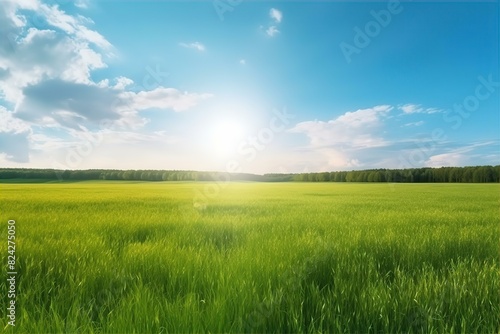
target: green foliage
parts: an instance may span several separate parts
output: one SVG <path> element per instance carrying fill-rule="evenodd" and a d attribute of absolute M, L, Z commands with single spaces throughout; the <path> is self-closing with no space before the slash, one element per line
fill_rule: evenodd
<path fill-rule="evenodd" d="M 451 184 L 243 183 L 230 183 L 200 209 L 193 208 L 193 197 L 211 183 L 195 182 L 132 182 L 98 181 L 73 183 L 3 184 L 0 194 L 0 221 L 4 222 L 1 235 L 6 239 L 6 220 L 16 219 L 18 286 L 16 332 L 23 333 L 240 333 L 244 332 L 303 333 L 323 332 L 338 333 L 498 333 L 500 329 L 500 278 L 498 237 L 500 233 L 499 188 L 496 184 Z M 5 304 L 0 309 L 0 327 L 8 332 Z M 7 262 L 6 241 L 1 254 L 2 264 Z M 0 291 L 7 291 L 7 280 L 1 280 Z"/>
<path fill-rule="evenodd" d="M 337 182 L 380 182 L 403 183 L 496 183 L 500 182 L 500 166 L 476 166 L 474 167 L 452 167 L 430 168 L 395 169 L 393 170 L 389 169 L 367 170 L 343 172 L 330 172 L 330 180 Z M 299 174 L 294 177 L 294 181 L 323 181 L 316 177 L 323 173 L 310 173 L 308 174 Z M 307 175 L 307 177 L 302 176 Z"/>
<path fill-rule="evenodd" d="M 500 166 L 477 166 L 473 167 L 447 167 L 437 168 L 389 169 L 367 170 L 312 173 L 288 174 L 273 173 L 262 175 L 243 173 L 205 172 L 199 171 L 189 171 L 139 170 L 72 170 L 32 169 L 16 169 L 0 168 L 0 182 L 4 183 L 12 181 L 33 180 L 33 182 L 56 181 L 99 180 L 174 181 L 217 181 L 222 179 L 232 181 L 284 182 L 294 181 L 301 182 L 379 182 L 428 183 L 500 183 Z"/>

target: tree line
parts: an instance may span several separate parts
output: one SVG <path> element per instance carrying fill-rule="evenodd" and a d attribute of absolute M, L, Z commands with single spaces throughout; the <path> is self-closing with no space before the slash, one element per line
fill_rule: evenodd
<path fill-rule="evenodd" d="M 278 181 L 291 180 L 289 176 L 277 175 L 259 175 L 244 173 L 232 173 L 208 172 L 177 170 L 102 170 L 98 169 L 82 170 L 33 169 L 17 168 L 0 168 L 0 180 L 14 180 L 18 179 L 27 180 L 63 181 L 102 180 L 117 180 L 140 181 L 215 181 Z"/>
<path fill-rule="evenodd" d="M 286 174 L 269 174 L 259 175 L 244 173 L 228 173 L 173 170 L 102 170 L 98 169 L 84 170 L 29 169 L 19 168 L 0 168 L 0 180 L 12 180 L 21 179 L 25 180 L 56 181 L 101 180 L 157 181 L 214 181 L 218 182 L 237 181 L 280 182 L 389 182 L 416 183 L 449 182 L 458 183 L 483 183 L 500 182 L 500 166 L 449 167 L 433 168 L 389 169 L 379 169 L 310 173 Z"/>
<path fill-rule="evenodd" d="M 392 182 L 415 183 L 432 183 L 436 182 L 443 183 L 483 183 L 500 182 L 500 165 L 497 166 L 450 167 L 432 168 L 425 167 L 423 168 L 399 169 L 377 169 L 353 171 L 328 172 L 316 173 L 302 173 L 293 175 L 291 180 L 299 182 Z"/>

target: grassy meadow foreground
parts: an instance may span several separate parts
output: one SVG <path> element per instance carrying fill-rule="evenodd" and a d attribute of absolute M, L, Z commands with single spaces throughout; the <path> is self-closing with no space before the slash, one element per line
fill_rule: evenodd
<path fill-rule="evenodd" d="M 202 206 L 193 206 L 193 199 L 211 183 L 139 182 L 102 182 L 22 184 L 0 184 L 0 215 L 2 223 L 2 265 L 7 263 L 7 220 L 16 219 L 17 295 L 16 329 L 9 327 L 5 301 L 0 308 L 0 326 L 8 331 L 23 333 L 140 333 L 225 332 L 376 333 L 399 332 L 460 333 L 498 333 L 500 329 L 499 204 L 499 184 L 368 184 L 324 183 L 231 183 Z M 4 278 L 0 283 L 2 294 L 8 289 Z"/>

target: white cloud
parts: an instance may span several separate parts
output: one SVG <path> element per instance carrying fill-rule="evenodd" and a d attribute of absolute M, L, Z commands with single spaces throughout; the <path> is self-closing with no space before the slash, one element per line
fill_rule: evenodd
<path fill-rule="evenodd" d="M 282 12 L 274 8 L 271 8 L 269 14 L 272 19 L 277 23 L 280 23 L 282 20 L 282 16 L 283 18 Z"/>
<path fill-rule="evenodd" d="M 131 79 L 121 76 L 115 79 L 116 83 L 114 87 L 113 88 L 115 89 L 122 90 L 126 88 L 128 86 L 134 83 Z"/>
<path fill-rule="evenodd" d="M 387 105 L 382 105 L 371 108 L 362 109 L 352 112 L 348 112 L 333 120 L 327 122 L 319 121 L 310 121 L 298 123 L 290 132 L 304 133 L 309 137 L 312 145 L 318 147 L 337 145 L 345 145 L 355 148 L 364 148 L 384 145 L 386 142 L 376 135 L 376 130 L 381 124 L 381 118 L 394 108 Z"/>
<path fill-rule="evenodd" d="M 329 170 L 333 168 L 338 168 L 343 169 L 347 168 L 352 169 L 356 168 L 362 165 L 358 159 L 351 156 L 347 153 L 345 151 L 333 148 L 323 149 L 319 151 L 327 159 L 323 164 L 323 166 L 316 170 L 321 171 Z"/>
<path fill-rule="evenodd" d="M 17 118 L 13 117 L 13 113 L 9 111 L 4 107 L 0 105 L 0 132 L 7 132 L 16 134 L 21 133 L 31 132 L 30 126 L 25 122 Z"/>
<path fill-rule="evenodd" d="M 410 149 L 403 149 L 399 150 L 400 163 L 399 168 L 432 167 L 463 166 L 485 164 L 497 164 L 498 159 L 498 155 L 488 159 L 487 153 L 491 153 L 491 148 L 498 148 L 498 141 L 492 141 L 477 142 L 470 144 L 466 144 L 454 142 L 448 142 L 444 141 L 439 144 L 432 140 L 413 142 Z"/>
<path fill-rule="evenodd" d="M 58 79 L 52 79 L 43 81 L 39 83 L 27 86 L 23 91 L 23 99 L 16 107 L 15 116 L 28 122 L 40 125 L 57 124 L 62 127 L 79 129 L 80 126 L 89 126 L 97 124 L 104 119 L 117 120 L 122 117 L 122 111 L 126 109 L 126 103 L 120 99 L 121 92 L 108 87 L 101 87 L 97 85 L 67 81 Z"/>
<path fill-rule="evenodd" d="M 50 6 L 34 0 L 15 2 L 7 1 L 0 10 L 0 30 L 8 32 L 8 39 L 0 41 L 0 67 L 2 74 L 2 80 L 0 80 L 0 93 L 6 101 L 15 104 L 22 100 L 24 88 L 46 79 L 57 78 L 82 83 L 91 83 L 90 72 L 107 66 L 103 59 L 112 55 L 113 47 L 101 34 L 84 26 L 93 22 L 81 16 L 76 17 L 68 15 L 54 6 Z M 32 15 L 30 17 L 37 17 L 37 28 L 30 26 L 31 22 L 23 15 Z M 28 14 L 19 14 L 19 10 L 27 10 Z"/>
<path fill-rule="evenodd" d="M 246 60 L 244 59 L 240 59 L 239 62 L 241 65 L 246 65 Z"/>
<path fill-rule="evenodd" d="M 424 121 L 419 121 L 417 122 L 413 122 L 404 124 L 403 127 L 419 126 L 423 125 L 424 123 Z"/>
<path fill-rule="evenodd" d="M 202 43 L 198 42 L 194 42 L 190 43 L 180 43 L 179 45 L 186 48 L 194 49 L 201 52 L 206 50 L 205 46 Z"/>
<path fill-rule="evenodd" d="M 401 110 L 406 114 L 422 113 L 431 114 L 443 111 L 437 108 L 423 108 L 421 105 L 417 104 L 405 104 L 397 107 Z"/>
<path fill-rule="evenodd" d="M 171 144 L 174 140 L 171 134 L 143 132 L 143 127 L 150 121 L 141 116 L 141 111 L 152 108 L 169 109 L 178 112 L 188 110 L 212 95 L 204 93 L 184 93 L 174 88 L 159 87 L 150 91 L 126 91 L 134 83 L 131 79 L 121 76 L 114 78 L 104 78 L 97 83 L 92 80 L 91 73 L 95 70 L 107 67 L 107 60 L 113 56 L 114 49 L 104 36 L 90 28 L 94 21 L 80 15 L 69 15 L 54 5 L 45 4 L 38 0 L 22 0 L 18 1 L 4 1 L 0 7 L 0 30 L 5 38 L 0 38 L 0 160 L 24 164 L 29 162 L 31 166 L 47 167 L 55 161 L 50 154 L 60 150 L 63 155 L 72 147 L 84 144 L 87 136 L 106 135 L 116 144 L 154 142 L 159 145 Z M 200 42 L 193 42 L 185 46 L 202 52 L 205 48 Z M 80 0 L 75 4 L 81 8 L 89 4 L 89 0 Z M 10 111 L 1 104 L 13 106 L 14 111 Z"/>
<path fill-rule="evenodd" d="M 38 13 L 43 15 L 49 25 L 60 29 L 66 33 L 66 34 L 74 36 L 79 39 L 86 42 L 91 43 L 100 48 L 109 52 L 112 52 L 112 46 L 102 35 L 95 31 L 87 28 L 84 24 L 92 23 L 93 21 L 81 16 L 71 16 L 62 11 L 56 6 L 48 6 L 44 4 L 40 4 Z"/>
<path fill-rule="evenodd" d="M 143 126 L 147 122 L 138 115 L 140 111 L 153 108 L 162 109 L 168 109 L 178 112 L 188 110 L 213 95 L 206 93 L 183 93 L 176 89 L 160 87 L 150 91 L 131 92 L 123 89 L 133 82 L 129 78 L 119 77 L 115 86 L 108 86 L 108 82 L 101 81 L 98 85 L 71 82 L 62 80 L 48 80 L 26 87 L 23 92 L 24 96 L 22 101 L 16 108 L 15 117 L 22 119 L 30 123 L 45 126 L 57 126 L 69 129 L 92 128 L 104 121 L 113 122 L 115 126 L 131 127 L 127 124 L 135 124 L 134 128 Z"/>
<path fill-rule="evenodd" d="M 131 131 L 113 131 L 105 130 L 107 131 L 102 131 L 103 137 L 107 145 L 108 144 L 127 144 L 144 142 L 157 143 L 167 143 L 172 144 L 177 142 L 177 139 L 173 136 L 167 134 L 163 131 L 148 133 L 145 134 Z"/>
<path fill-rule="evenodd" d="M 280 33 L 280 31 L 277 26 L 281 23 L 283 16 L 282 12 L 274 8 L 270 8 L 269 15 L 273 21 L 265 31 L 268 36 L 273 37 Z M 261 26 L 262 30 L 264 27 Z"/>
<path fill-rule="evenodd" d="M 439 154 L 431 156 L 425 163 L 425 166 L 432 167 L 441 167 L 460 166 L 464 165 L 466 158 L 463 154 L 457 153 L 442 153 L 444 154 Z"/>
<path fill-rule="evenodd" d="M 160 87 L 150 91 L 142 91 L 138 93 L 130 92 L 125 92 L 121 94 L 121 97 L 125 99 L 134 109 L 143 110 L 154 108 L 165 109 L 170 109 L 177 112 L 184 111 L 197 105 L 202 100 L 212 97 L 212 95 L 207 93 L 202 94 L 182 92 L 173 88 L 168 88 Z"/>
<path fill-rule="evenodd" d="M 89 8 L 90 2 L 90 0 L 76 0 L 74 4 L 75 4 L 75 6 L 82 9 L 86 9 Z"/>
<path fill-rule="evenodd" d="M 394 108 L 389 105 L 380 105 L 372 108 L 365 109 L 361 109 L 354 112 L 348 112 L 338 118 L 337 122 L 347 126 L 351 126 L 357 128 L 365 126 L 370 126 L 379 125 L 381 116 L 386 114 Z"/>
<path fill-rule="evenodd" d="M 43 151 L 45 152 L 65 148 L 70 148 L 78 143 L 75 141 L 68 141 L 68 140 L 52 136 L 50 136 L 40 133 L 36 134 L 30 135 L 31 143 L 30 148 L 33 150 Z"/>
<path fill-rule="evenodd" d="M 352 112 L 348 112 L 334 119 L 327 122 L 317 120 L 298 123 L 295 127 L 288 131 L 290 132 L 306 134 L 309 139 L 309 149 L 318 152 L 322 154 L 328 166 L 332 168 L 352 167 L 361 166 L 360 160 L 357 156 L 357 152 L 365 149 L 385 146 L 389 144 L 386 140 L 379 136 L 380 128 L 382 125 L 382 120 L 394 107 L 387 105 L 380 105 L 372 108 L 362 109 Z"/>
<path fill-rule="evenodd" d="M 419 105 L 409 104 L 404 105 L 399 107 L 397 107 L 405 113 L 409 114 L 412 113 L 418 112 Z"/>
<path fill-rule="evenodd" d="M 271 37 L 273 37 L 281 32 L 275 27 L 277 26 L 270 26 L 266 31 L 267 35 Z"/>

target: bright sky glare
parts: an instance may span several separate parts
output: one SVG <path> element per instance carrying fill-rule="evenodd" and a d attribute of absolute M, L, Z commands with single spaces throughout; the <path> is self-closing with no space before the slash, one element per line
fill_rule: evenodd
<path fill-rule="evenodd" d="M 229 170 L 255 173 L 276 172 L 306 172 L 380 168 L 403 168 L 500 164 L 500 146 L 499 5 L 498 1 L 458 1 L 434 3 L 423 1 L 346 2 L 342 1 L 214 1 L 3 0 L 0 9 L 0 167 L 83 169 L 93 168 L 148 169 Z"/>

